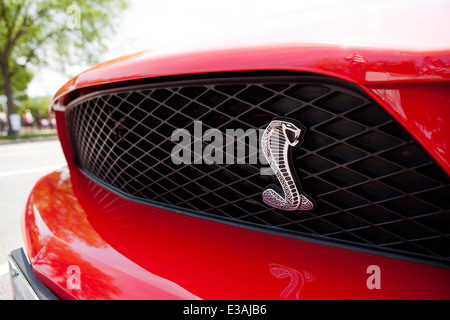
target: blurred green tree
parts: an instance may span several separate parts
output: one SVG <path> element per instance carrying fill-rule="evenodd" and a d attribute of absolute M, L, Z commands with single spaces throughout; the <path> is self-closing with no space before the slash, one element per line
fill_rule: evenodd
<path fill-rule="evenodd" d="M 87 64 L 97 63 L 101 52 L 105 50 L 104 39 L 114 31 L 119 15 L 127 6 L 127 0 L 0 0 L 0 94 L 5 94 L 8 114 L 16 113 L 16 106 L 15 101 L 23 97 L 25 91 L 34 74 L 29 70 L 29 66 L 48 65 L 59 66 L 63 68 L 68 65 L 80 63 Z"/>
<path fill-rule="evenodd" d="M 41 96 L 43 97 L 27 97 L 27 99 L 18 104 L 16 108 L 17 113 L 22 114 L 23 114 L 26 109 L 30 110 L 30 111 L 34 117 L 37 113 L 40 113 L 42 117 L 47 117 L 48 115 L 48 107 L 51 101 L 51 97 Z"/>

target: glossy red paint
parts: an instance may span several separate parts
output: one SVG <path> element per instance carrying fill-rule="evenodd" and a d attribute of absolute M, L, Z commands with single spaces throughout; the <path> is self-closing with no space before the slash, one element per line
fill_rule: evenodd
<path fill-rule="evenodd" d="M 375 100 L 387 110 L 411 133 L 442 167 L 450 175 L 450 129 L 448 125 L 450 121 L 450 82 L 428 82 L 426 83 L 392 84 L 385 84 L 369 85 L 363 86 L 372 96 Z"/>
<path fill-rule="evenodd" d="M 128 201 L 93 182 L 74 167 L 55 172 L 41 179 L 32 191 L 25 215 L 26 233 L 26 248 L 38 277 L 51 287 L 60 297 L 78 299 L 310 299 L 437 299 L 450 297 L 450 274 L 449 270 L 293 239 L 245 229 L 163 210 Z M 375 264 L 381 268 L 381 290 L 371 290 L 366 287 L 368 277 L 367 268 Z M 66 269 L 74 264 L 81 269 L 81 289 L 68 289 L 67 280 L 69 276 Z"/>
<path fill-rule="evenodd" d="M 450 77 L 450 51 L 403 51 L 357 46 L 331 45 L 307 44 L 287 44 L 234 47 L 203 51 L 196 50 L 179 53 L 160 53 L 156 51 L 146 51 L 117 59 L 98 65 L 75 77 L 59 90 L 55 96 L 56 100 L 73 91 L 102 84 L 165 76 L 221 72 L 244 71 L 277 70 L 311 72 L 335 77 L 359 84 L 374 83 L 410 82 L 427 81 L 448 81 Z M 437 66 L 432 67 L 433 63 Z"/>

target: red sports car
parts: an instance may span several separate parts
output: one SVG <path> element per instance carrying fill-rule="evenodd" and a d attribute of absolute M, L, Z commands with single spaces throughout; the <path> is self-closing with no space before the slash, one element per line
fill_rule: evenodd
<path fill-rule="evenodd" d="M 16 297 L 42 299 L 264 299 L 450 299 L 450 52 L 448 6 L 444 3 L 395 3 L 379 13 L 379 20 L 366 21 L 358 14 L 338 16 L 350 8 L 330 9 L 316 21 L 302 20 L 305 11 L 277 19 L 285 23 L 254 38 L 244 33 L 240 39 L 196 48 L 145 51 L 98 65 L 67 82 L 54 97 L 51 106 L 56 115 L 58 135 L 69 166 L 39 179 L 30 196 L 22 220 L 25 249 L 14 250 L 9 258 Z"/>

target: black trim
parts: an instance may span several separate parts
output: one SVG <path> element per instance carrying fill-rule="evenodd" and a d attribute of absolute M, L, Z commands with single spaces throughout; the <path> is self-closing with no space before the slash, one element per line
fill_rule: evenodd
<path fill-rule="evenodd" d="M 34 290 L 40 300 L 59 300 L 59 298 L 38 279 L 35 274 L 29 261 L 22 247 L 11 252 L 11 256 L 14 261 Z"/>

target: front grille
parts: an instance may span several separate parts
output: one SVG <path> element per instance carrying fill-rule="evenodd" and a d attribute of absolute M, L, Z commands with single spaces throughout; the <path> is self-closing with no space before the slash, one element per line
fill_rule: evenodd
<path fill-rule="evenodd" d="M 411 253 L 448 262 L 450 257 L 449 178 L 414 139 L 383 109 L 357 88 L 336 79 L 301 76 L 291 77 L 197 80 L 118 89 L 101 92 L 80 100 L 68 108 L 67 119 L 72 144 L 79 166 L 85 173 L 118 192 L 138 200 L 172 206 L 182 211 L 221 218 L 248 225 L 257 225 L 291 235 L 307 235 L 396 252 Z M 261 192 L 271 183 L 279 184 L 275 176 L 261 175 L 261 163 L 251 164 L 247 161 L 243 164 L 174 164 L 170 155 L 176 143 L 169 138 L 176 129 L 186 129 L 193 134 L 195 121 L 202 121 L 203 131 L 217 129 L 224 133 L 229 129 L 264 129 L 275 116 L 284 116 L 295 119 L 307 128 L 301 147 L 291 149 L 303 190 L 315 201 L 316 208 L 308 212 L 288 212 L 269 207 L 262 202 Z"/>

